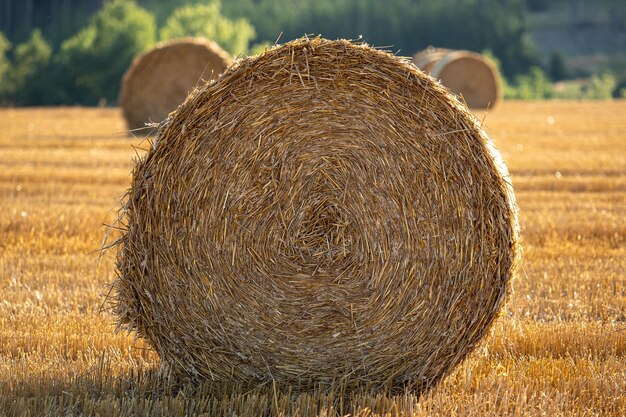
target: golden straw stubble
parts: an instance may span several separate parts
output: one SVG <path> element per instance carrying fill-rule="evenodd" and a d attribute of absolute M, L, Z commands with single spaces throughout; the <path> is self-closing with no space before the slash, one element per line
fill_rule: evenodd
<path fill-rule="evenodd" d="M 432 386 L 461 362 L 487 333 L 505 301 L 519 251 L 515 207 L 507 170 L 476 119 L 446 90 L 402 58 L 350 41 L 302 38 L 238 62 L 219 79 L 194 92 L 161 128 L 152 147 L 136 166 L 121 217 L 126 228 L 118 254 L 115 310 L 122 326 L 138 332 L 159 352 L 163 365 L 176 374 L 192 378 L 256 384 L 267 381 L 304 388 L 335 381 L 350 389 L 358 387 L 424 390 Z"/>

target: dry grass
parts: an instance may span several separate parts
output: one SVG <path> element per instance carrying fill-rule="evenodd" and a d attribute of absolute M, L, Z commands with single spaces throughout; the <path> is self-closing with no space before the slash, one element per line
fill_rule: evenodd
<path fill-rule="evenodd" d="M 0 415 L 178 415 L 187 414 L 237 415 L 334 415 L 329 406 L 365 417 L 368 407 L 387 414 L 440 415 L 626 415 L 626 224 L 626 102 L 596 103 L 505 103 L 486 118 L 487 129 L 506 158 L 516 187 L 525 244 L 522 275 L 514 284 L 514 295 L 492 337 L 442 384 L 419 402 L 409 396 L 359 396 L 349 401 L 319 393 L 296 396 L 264 390 L 242 393 L 234 387 L 201 386 L 172 391 L 150 371 L 156 367 L 157 356 L 129 335 L 113 334 L 113 316 L 98 313 L 103 285 L 113 279 L 113 259 L 105 256 L 96 270 L 95 264 L 105 222 L 113 221 L 112 205 L 128 186 L 134 152 L 129 146 L 120 112 L 115 109 L 0 110 Z"/>

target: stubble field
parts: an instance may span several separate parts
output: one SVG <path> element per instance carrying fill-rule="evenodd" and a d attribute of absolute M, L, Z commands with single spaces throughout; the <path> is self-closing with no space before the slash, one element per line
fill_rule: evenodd
<path fill-rule="evenodd" d="M 514 295 L 485 344 L 438 387 L 419 400 L 409 394 L 397 397 L 360 394 L 349 399 L 331 393 L 293 394 L 265 388 L 249 391 L 233 387 L 199 386 L 172 387 L 155 372 L 159 359 L 142 341 L 115 331 L 114 318 L 102 307 L 107 284 L 114 279 L 114 253 L 108 253 L 96 264 L 106 225 L 115 219 L 117 201 L 129 185 L 133 159 L 147 144 L 127 137 L 119 109 L 0 109 L 0 415 L 209 415 L 381 415 L 452 416 L 483 415 L 595 415 L 626 416 L 626 147 L 626 101 L 607 102 L 507 102 L 485 118 L 485 126 L 507 161 L 517 193 L 524 244 L 523 265 L 514 284 Z"/>

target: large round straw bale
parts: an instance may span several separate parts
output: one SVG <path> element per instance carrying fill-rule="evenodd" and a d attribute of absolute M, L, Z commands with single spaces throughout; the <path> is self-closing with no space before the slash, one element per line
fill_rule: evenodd
<path fill-rule="evenodd" d="M 155 348 L 167 370 L 194 378 L 251 383 L 266 381 L 303 388 L 337 381 L 348 387 L 396 388 L 408 386 L 419 392 L 435 384 L 470 353 L 490 328 L 505 301 L 516 260 L 518 243 L 514 200 L 507 170 L 479 123 L 453 95 L 402 58 L 349 41 L 302 38 L 239 62 L 217 80 L 194 93 L 161 127 L 153 146 L 136 166 L 122 217 L 126 226 L 117 260 L 118 275 L 116 312 L 124 326 L 136 331 Z"/>
<path fill-rule="evenodd" d="M 500 76 L 496 67 L 486 58 L 479 54 L 468 51 L 455 51 L 431 48 L 416 54 L 413 60 L 416 66 L 440 81 L 455 94 L 462 96 L 468 107 L 478 109 L 493 108 L 501 98 Z"/>
<path fill-rule="evenodd" d="M 119 102 L 130 130 L 145 127 L 146 123 L 160 122 L 181 104 L 190 92 L 203 80 L 211 80 L 217 78 L 226 68 L 232 64 L 232 58 L 214 42 L 203 38 L 185 38 L 160 44 L 155 48 L 136 57 L 125 74 L 122 83 Z"/>

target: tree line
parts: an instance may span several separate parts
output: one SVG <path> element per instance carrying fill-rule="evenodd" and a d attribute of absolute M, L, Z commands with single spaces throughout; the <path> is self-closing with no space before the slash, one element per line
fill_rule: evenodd
<path fill-rule="evenodd" d="M 376 46 L 383 46 L 402 55 L 410 55 L 430 45 L 449 48 L 488 51 L 499 62 L 506 78 L 514 81 L 535 72 L 540 59 L 528 33 L 528 7 L 543 7 L 544 2 L 537 0 L 345 0 L 229 0 L 222 3 L 218 0 L 2 0 L 0 12 L 0 49 L 0 102 L 5 104 L 32 105 L 115 103 L 122 76 L 134 56 L 154 46 L 156 42 L 183 36 L 208 36 L 234 55 L 253 53 L 278 40 L 284 41 L 308 34 L 321 34 L 328 38 L 360 38 Z"/>

